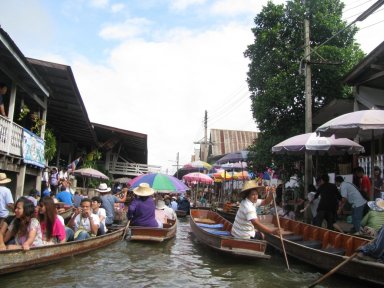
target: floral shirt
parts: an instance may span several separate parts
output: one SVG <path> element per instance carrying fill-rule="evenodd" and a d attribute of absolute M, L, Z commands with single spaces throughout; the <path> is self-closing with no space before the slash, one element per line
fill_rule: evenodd
<path fill-rule="evenodd" d="M 40 225 L 39 221 L 35 218 L 32 218 L 29 225 L 27 229 L 27 233 L 25 235 L 21 235 L 17 233 L 16 232 L 15 241 L 17 245 L 22 245 L 27 241 L 29 232 L 35 229 L 36 233 L 36 234 L 35 238 L 33 242 L 30 246 L 33 247 L 41 246 L 42 244 L 42 234 Z M 8 229 L 12 231 L 13 229 L 15 218 L 10 225 Z"/>

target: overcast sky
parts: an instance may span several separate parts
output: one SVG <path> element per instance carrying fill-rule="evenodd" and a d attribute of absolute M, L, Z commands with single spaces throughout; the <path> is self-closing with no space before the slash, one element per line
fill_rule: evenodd
<path fill-rule="evenodd" d="M 0 25 L 10 36 L 26 56 L 71 66 L 91 122 L 99 123 L 148 135 L 149 164 L 162 166 L 162 171 L 171 173 L 175 170 L 176 156 L 179 151 L 181 165 L 189 162 L 197 142 L 204 137 L 204 110 L 208 111 L 208 129 L 225 129 L 258 131 L 252 116 L 246 80 L 248 60 L 242 54 L 254 40 L 251 29 L 254 25 L 253 19 L 267 1 L 263 0 L 65 0 L 58 1 L 46 0 L 0 0 Z M 383 41 L 384 11 L 380 9 L 358 25 L 362 29 L 356 37 L 363 50 L 368 53 Z M 349 23 L 376 1 L 347 0 L 344 17 Z M 273 3 L 286 3 L 282 0 L 277 0 Z"/>

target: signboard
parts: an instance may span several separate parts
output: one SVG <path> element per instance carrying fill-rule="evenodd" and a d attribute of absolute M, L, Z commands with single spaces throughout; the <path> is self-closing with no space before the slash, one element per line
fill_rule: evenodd
<path fill-rule="evenodd" d="M 43 168 L 45 167 L 44 150 L 45 144 L 44 140 L 26 129 L 23 129 L 23 140 L 22 149 L 23 159 L 24 163 L 30 164 Z"/>

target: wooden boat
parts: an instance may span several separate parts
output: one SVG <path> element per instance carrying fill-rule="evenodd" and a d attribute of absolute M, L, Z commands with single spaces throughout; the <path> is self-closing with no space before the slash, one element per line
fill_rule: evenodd
<path fill-rule="evenodd" d="M 217 208 L 216 211 L 218 214 L 230 222 L 233 223 L 235 219 L 236 215 L 236 213 L 231 212 L 227 212 L 220 208 Z"/>
<path fill-rule="evenodd" d="M 179 216 L 179 218 L 186 217 L 187 216 L 187 212 L 183 210 L 176 210 L 175 212 L 178 218 Z"/>
<path fill-rule="evenodd" d="M 143 227 L 139 226 L 129 226 L 130 230 L 128 235 L 127 240 L 136 241 L 162 242 L 170 239 L 175 237 L 177 228 L 177 220 L 167 219 L 168 223 L 162 228 Z"/>
<path fill-rule="evenodd" d="M 369 240 L 351 235 L 349 235 L 304 223 L 280 217 L 280 225 L 283 230 L 283 238 L 285 249 L 287 254 L 309 264 L 317 267 L 327 272 L 331 270 L 354 253 L 358 247 L 367 243 Z M 337 273 L 372 283 L 378 284 L 383 288 L 384 282 L 384 264 L 376 262 L 364 261 L 355 258 L 337 270 Z M 267 243 L 278 249 L 282 250 L 280 237 L 275 235 L 265 234 Z M 269 215 L 259 216 L 263 224 L 277 226 L 277 222 L 276 218 Z"/>
<path fill-rule="evenodd" d="M 230 233 L 232 227 L 232 223 L 222 217 L 217 213 L 211 210 L 191 209 L 190 218 L 190 222 L 191 230 L 200 242 L 218 251 L 231 255 L 269 259 L 270 255 L 265 254 L 265 252 L 267 245 L 266 241 L 254 240 L 250 240 L 234 238 Z"/>
<path fill-rule="evenodd" d="M 65 243 L 32 248 L 28 251 L 24 251 L 21 249 L 0 251 L 0 275 L 34 268 L 56 262 L 60 261 L 68 257 L 87 252 L 109 245 L 117 241 L 122 239 L 123 234 L 125 227 L 122 227 L 115 231 L 104 235 L 95 237 L 80 241 L 73 241 Z"/>

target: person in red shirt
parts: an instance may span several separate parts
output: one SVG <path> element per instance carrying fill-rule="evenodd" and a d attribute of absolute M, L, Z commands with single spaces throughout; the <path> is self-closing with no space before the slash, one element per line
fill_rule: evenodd
<path fill-rule="evenodd" d="M 358 187 L 361 193 L 364 193 L 366 197 L 363 197 L 367 200 L 371 199 L 371 183 L 369 178 L 365 173 L 363 168 L 359 166 L 359 167 L 356 168 L 355 173 L 357 177 L 359 186 Z"/>

